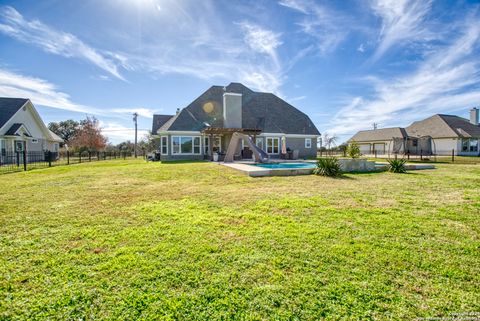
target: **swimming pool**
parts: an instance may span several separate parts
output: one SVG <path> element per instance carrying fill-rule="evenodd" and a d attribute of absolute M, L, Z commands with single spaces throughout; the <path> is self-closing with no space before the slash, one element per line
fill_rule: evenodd
<path fill-rule="evenodd" d="M 316 167 L 316 163 L 261 163 L 257 164 L 253 164 L 253 166 L 255 166 L 270 169 L 312 169 Z"/>

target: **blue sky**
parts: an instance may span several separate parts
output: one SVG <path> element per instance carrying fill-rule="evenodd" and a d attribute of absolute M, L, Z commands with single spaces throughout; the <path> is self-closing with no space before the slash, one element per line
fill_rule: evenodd
<path fill-rule="evenodd" d="M 178 107 L 183 108 L 212 85 L 226 85 L 231 82 L 241 82 L 255 90 L 273 92 L 309 115 L 322 133 L 337 134 L 342 142 L 358 130 L 371 128 L 374 121 L 379 127 L 402 126 L 435 113 L 451 113 L 466 117 L 471 107 L 480 105 L 480 5 L 477 1 L 381 0 L 325 1 L 301 0 L 254 1 L 244 0 L 77 0 L 4 1 L 0 2 L 0 96 L 30 97 L 46 122 L 82 118 L 87 114 L 96 116 L 110 141 L 116 143 L 133 137 L 131 113 L 137 110 L 142 134 L 151 127 L 152 113 L 173 114 Z"/>

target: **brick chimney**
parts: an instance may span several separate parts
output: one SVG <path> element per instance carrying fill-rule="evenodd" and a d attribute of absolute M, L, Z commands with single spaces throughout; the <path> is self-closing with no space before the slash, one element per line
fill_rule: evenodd
<path fill-rule="evenodd" d="M 479 109 L 475 107 L 470 110 L 470 123 L 474 125 L 479 125 Z"/>

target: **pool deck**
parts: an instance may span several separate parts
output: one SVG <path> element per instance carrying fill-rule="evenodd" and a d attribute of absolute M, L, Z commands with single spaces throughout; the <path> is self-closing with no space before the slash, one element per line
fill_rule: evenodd
<path fill-rule="evenodd" d="M 227 163 L 219 162 L 218 164 L 237 170 L 251 177 L 279 176 L 286 176 L 307 175 L 312 174 L 314 168 L 264 168 L 256 166 L 252 166 L 253 162 L 243 161 L 241 162 Z M 423 164 L 406 164 L 406 170 L 420 170 L 435 169 L 435 165 Z M 375 167 L 377 171 L 383 171 L 387 170 L 387 163 L 376 163 Z M 298 162 L 307 162 L 311 163 L 316 161 L 295 161 Z"/>
<path fill-rule="evenodd" d="M 254 166 L 241 162 L 243 163 L 218 163 L 220 164 L 242 172 L 251 177 L 277 176 L 284 176 L 307 175 L 313 173 L 313 168 L 279 168 L 274 169 L 258 167 L 259 166 Z"/>

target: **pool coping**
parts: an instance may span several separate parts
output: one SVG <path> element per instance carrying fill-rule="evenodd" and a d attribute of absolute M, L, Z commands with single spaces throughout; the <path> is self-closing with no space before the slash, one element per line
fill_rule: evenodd
<path fill-rule="evenodd" d="M 264 168 L 245 163 L 220 163 L 219 164 L 242 172 L 247 175 L 251 177 L 278 176 L 284 176 L 307 175 L 312 174 L 314 168 L 299 168 L 295 169 L 281 168 L 272 169 L 268 168 Z M 301 163 L 297 161 L 296 163 Z"/>
<path fill-rule="evenodd" d="M 313 173 L 314 168 L 296 168 L 298 169 L 290 168 L 277 168 L 273 169 L 269 168 L 264 168 L 257 166 L 253 166 L 254 162 L 243 161 L 241 162 L 227 163 L 221 162 L 217 164 L 234 169 L 243 173 L 251 177 L 279 176 L 285 176 L 308 175 Z M 435 169 L 435 165 L 425 164 L 406 164 L 406 170 L 422 170 Z M 377 171 L 385 171 L 388 167 L 388 163 L 376 163 L 375 167 Z M 300 161 L 291 161 L 288 163 L 313 163 L 316 161 Z"/>

